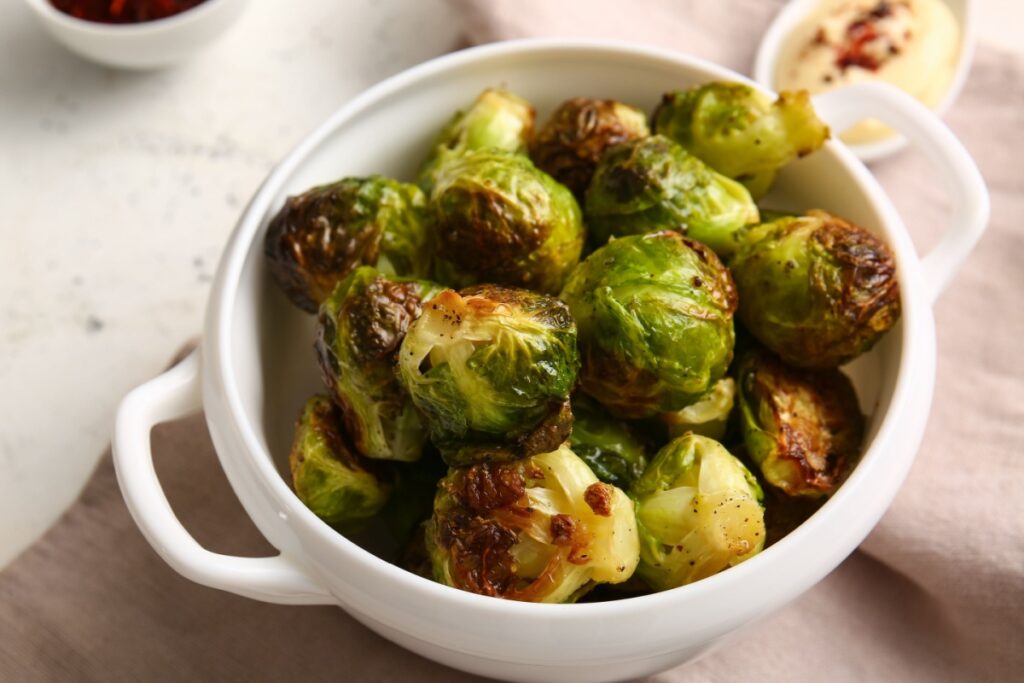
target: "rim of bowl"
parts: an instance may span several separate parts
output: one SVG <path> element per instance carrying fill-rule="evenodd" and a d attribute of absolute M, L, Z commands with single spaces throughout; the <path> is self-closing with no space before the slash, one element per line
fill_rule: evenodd
<path fill-rule="evenodd" d="M 98 36 L 107 37 L 118 35 L 141 35 L 169 30 L 201 21 L 219 6 L 235 0 L 205 0 L 200 4 L 170 16 L 146 21 L 118 24 L 99 22 L 81 19 L 65 13 L 53 6 L 49 0 L 24 0 L 44 20 L 61 25 L 69 29 Z"/>
<path fill-rule="evenodd" d="M 758 47 L 752 69 L 753 77 L 760 85 L 769 90 L 775 90 L 776 66 L 788 36 L 821 0 L 793 0 L 778 10 L 772 19 Z M 947 112 L 963 90 L 974 56 L 976 45 L 976 15 L 977 3 L 972 0 L 961 0 L 963 7 L 962 18 L 953 13 L 961 32 L 959 53 L 953 77 L 941 99 L 930 109 L 940 117 Z M 898 133 L 874 142 L 845 145 L 862 161 L 868 162 L 883 159 L 907 147 L 908 141 Z M 937 0 L 949 6 L 948 0 Z"/>
<path fill-rule="evenodd" d="M 826 568 L 806 573 L 818 582 L 860 543 L 888 508 L 913 462 L 929 411 L 934 374 L 934 327 L 916 252 L 899 214 L 867 168 L 838 140 L 830 140 L 825 147 L 869 197 L 878 214 L 896 258 L 901 287 L 902 333 L 897 374 L 888 409 L 859 463 L 842 487 L 811 517 L 785 537 L 752 558 L 711 577 L 668 591 L 613 601 L 565 605 L 519 602 L 478 595 L 424 579 L 376 556 L 333 530 L 303 505 L 273 465 L 273 459 L 248 418 L 229 362 L 232 319 L 237 302 L 240 277 L 270 207 L 270 199 L 324 138 L 355 115 L 419 81 L 472 62 L 549 51 L 576 56 L 589 51 L 621 58 L 642 59 L 706 73 L 710 77 L 744 82 L 770 94 L 770 89 L 724 67 L 685 53 L 626 42 L 595 39 L 532 38 L 482 45 L 443 55 L 393 75 L 361 92 L 318 125 L 279 162 L 253 197 L 228 240 L 212 287 L 204 347 L 213 353 L 206 356 L 205 384 L 211 373 L 218 381 L 223 401 L 246 448 L 245 467 L 253 469 L 276 506 L 288 515 L 288 524 L 299 523 L 320 542 L 339 547 L 349 559 L 406 591 L 428 594 L 441 606 L 487 613 L 493 616 L 539 618 L 564 622 L 645 612 L 653 607 L 681 606 L 703 594 L 723 593 L 746 582 L 811 536 L 831 547 Z M 880 447 L 911 427 L 917 427 L 912 447 L 893 465 L 894 454 L 879 453 Z M 869 516 L 859 515 L 871 524 L 833 527 L 834 519 L 865 500 L 874 501 Z M 871 490 L 863 489 L 879 467 L 897 468 Z M 925 400 L 914 405 L 914 393 Z M 908 416 L 916 406 L 920 415 Z"/>

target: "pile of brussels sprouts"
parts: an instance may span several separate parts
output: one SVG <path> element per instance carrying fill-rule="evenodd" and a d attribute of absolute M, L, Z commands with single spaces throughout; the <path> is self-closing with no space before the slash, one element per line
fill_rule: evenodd
<path fill-rule="evenodd" d="M 270 273 L 294 304 L 318 316 L 316 351 L 327 393 L 310 398 L 298 421 L 289 461 L 296 493 L 315 514 L 344 534 L 386 533 L 401 545 L 401 565 L 447 585 L 485 595 L 543 603 L 610 598 L 677 588 L 747 560 L 804 520 L 841 484 L 858 460 L 865 425 L 852 384 L 837 368 L 871 347 L 900 316 L 895 264 L 887 246 L 867 231 L 820 210 L 797 215 L 762 212 L 756 204 L 784 165 L 819 148 L 830 135 L 802 91 L 773 100 L 743 84 L 716 82 L 666 95 L 651 117 L 621 102 L 580 98 L 565 101 L 536 133 L 532 105 L 505 90 L 487 89 L 440 132 L 413 185 L 378 176 L 346 178 L 290 198 L 269 225 L 264 247 Z"/>

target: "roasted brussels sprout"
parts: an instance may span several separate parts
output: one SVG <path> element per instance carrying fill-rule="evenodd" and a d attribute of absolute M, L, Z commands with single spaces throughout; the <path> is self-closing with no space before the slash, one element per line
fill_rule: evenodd
<path fill-rule="evenodd" d="M 417 187 L 378 176 L 364 178 L 348 178 L 290 197 L 270 223 L 265 237 L 264 250 L 271 276 L 294 304 L 312 314 L 330 294 L 336 285 L 360 265 L 376 265 L 383 274 L 423 276 L 429 272 L 429 252 L 425 222 L 425 197 Z"/>
<path fill-rule="evenodd" d="M 436 278 L 445 284 L 463 286 L 482 282 L 521 287 L 552 294 L 558 292 L 568 274 L 578 263 L 583 248 L 584 232 L 580 209 L 570 191 L 534 166 L 527 157 L 506 152 L 482 151 L 467 153 L 445 165 L 441 171 L 431 196 L 437 252 Z"/>
<path fill-rule="evenodd" d="M 409 328 L 399 354 L 400 379 L 429 424 L 431 440 L 449 465 L 462 466 L 476 462 L 510 460 L 556 449 L 570 434 L 572 419 L 568 400 L 576 379 L 579 362 L 576 344 L 576 327 L 566 305 L 554 298 L 524 290 L 482 284 L 460 291 L 445 290 L 423 305 L 423 313 Z"/>
<path fill-rule="evenodd" d="M 417 176 L 417 182 L 427 193 L 432 188 L 442 167 L 465 152 L 486 149 L 503 150 L 516 153 L 526 153 L 534 129 L 535 113 L 531 105 L 523 99 L 507 91 L 499 89 L 487 89 L 482 92 L 465 112 L 457 112 L 435 140 L 430 153 L 421 166 Z"/>
<path fill-rule="evenodd" d="M 737 362 L 736 371 L 743 438 L 749 457 L 760 469 L 765 481 L 789 495 L 817 497 L 830 494 L 841 484 L 857 462 L 864 429 L 864 421 L 853 386 L 847 377 L 837 369 L 809 370 L 790 367 L 766 350 L 753 350 L 744 353 Z"/>
<path fill-rule="evenodd" d="M 740 461 L 715 440 L 689 433 L 674 440 L 659 451 L 641 478 L 632 486 L 631 493 L 637 507 L 641 561 L 636 573 L 657 590 L 665 590 L 697 581 L 750 558 L 763 548 L 765 537 L 764 513 L 760 503 L 762 493 L 754 477 Z"/>
<path fill-rule="evenodd" d="M 633 425 L 611 416 L 594 400 L 582 393 L 578 393 L 572 397 L 572 411 L 574 419 L 570 443 L 573 452 L 586 463 L 600 480 L 626 490 L 642 474 L 647 465 L 647 444 Z"/>
<path fill-rule="evenodd" d="M 741 299 L 738 316 L 754 337 L 790 364 L 814 368 L 834 367 L 849 361 L 868 349 L 894 325 L 900 314 L 900 299 L 894 259 L 887 246 L 875 236 L 863 229 L 822 211 L 808 211 L 804 217 L 784 218 L 751 230 L 745 243 L 729 264 Z"/>
<path fill-rule="evenodd" d="M 617 101 L 578 97 L 563 102 L 540 130 L 530 146 L 530 155 L 537 166 L 568 188 L 581 201 L 604 151 L 612 145 L 649 135 L 645 112 Z"/>
<path fill-rule="evenodd" d="M 341 283 L 319 309 L 316 349 L 322 376 L 336 403 L 342 408 L 347 433 L 360 453 L 371 458 L 411 461 L 419 459 L 426 438 L 426 431 L 411 401 L 396 377 L 397 351 L 411 322 L 420 315 L 423 300 L 430 298 L 443 288 L 426 281 L 384 276 L 371 266 L 359 268 Z"/>
<path fill-rule="evenodd" d="M 691 432 L 720 441 L 726 433 L 729 417 L 733 409 L 736 390 L 734 380 L 728 376 L 718 381 L 707 394 L 696 402 L 680 410 L 661 414 L 660 418 L 667 427 L 671 437 L 675 438 Z"/>
<path fill-rule="evenodd" d="M 652 117 L 654 132 L 671 138 L 723 175 L 744 182 L 756 197 L 769 190 L 777 170 L 797 157 L 802 157 L 820 148 L 829 137 L 829 128 L 817 117 L 807 91 L 782 92 L 775 101 L 748 85 L 732 82 L 713 82 L 689 90 L 666 93 Z"/>
<path fill-rule="evenodd" d="M 632 502 L 624 492 L 599 480 L 569 448 L 564 445 L 553 451 L 506 463 L 483 463 L 452 470 L 439 486 L 433 516 L 427 531 L 427 546 L 433 560 L 434 580 L 466 591 L 515 600 L 555 603 L 572 602 L 597 583 L 620 583 L 630 578 L 638 563 L 638 539 Z"/>
<path fill-rule="evenodd" d="M 643 234 L 660 230 L 674 230 L 706 244 L 722 257 L 732 255 L 739 243 L 738 233 L 744 226 L 759 222 L 758 210 L 746 189 L 738 183 L 717 173 L 677 144 L 664 136 L 654 135 L 614 146 L 607 151 L 598 166 L 585 196 L 585 211 L 593 245 L 602 245 L 612 236 Z"/>
<path fill-rule="evenodd" d="M 294 489 L 301 501 L 320 518 L 345 533 L 356 530 L 384 506 L 391 492 L 391 485 L 379 472 L 373 471 L 369 462 L 361 459 L 348 444 L 342 429 L 342 416 L 329 397 L 317 395 L 311 398 L 306 404 L 296 425 L 295 437 L 289 459 Z"/>
<path fill-rule="evenodd" d="M 560 297 L 567 303 L 578 326 L 582 367 L 580 378 L 582 389 L 619 417 L 640 418 L 680 409 L 703 397 L 725 373 L 732 357 L 734 337 L 732 316 L 736 306 L 736 294 L 729 272 L 710 249 L 673 231 L 617 238 L 593 253 L 574 271 Z"/>
<path fill-rule="evenodd" d="M 771 171 L 763 171 L 750 175 L 741 176 L 735 180 L 739 182 L 745 187 L 750 195 L 755 201 L 759 200 L 767 194 L 773 187 L 778 175 L 778 171 L 773 170 Z M 761 216 L 760 220 L 763 222 L 767 220 L 761 210 Z"/>

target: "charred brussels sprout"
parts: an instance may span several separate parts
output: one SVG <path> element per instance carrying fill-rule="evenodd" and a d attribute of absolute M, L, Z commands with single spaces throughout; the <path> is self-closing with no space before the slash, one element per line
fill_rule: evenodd
<path fill-rule="evenodd" d="M 436 139 L 429 155 L 420 168 L 416 182 L 427 192 L 432 188 L 442 167 L 465 152 L 486 149 L 502 150 L 515 153 L 525 153 L 533 133 L 535 114 L 531 104 L 508 91 L 497 89 L 484 90 L 466 111 L 457 113 Z"/>
<path fill-rule="evenodd" d="M 806 370 L 787 366 L 773 354 L 762 349 L 743 353 L 737 364 L 738 397 L 741 414 L 741 426 L 747 453 L 760 469 L 766 482 L 792 496 L 818 497 L 830 494 L 842 483 L 857 462 L 864 429 L 864 422 L 853 386 L 845 375 L 836 369 Z"/>
<path fill-rule="evenodd" d="M 820 148 L 829 137 L 829 128 L 816 116 L 807 91 L 783 92 L 775 101 L 748 85 L 726 82 L 713 82 L 689 90 L 667 93 L 652 117 L 655 132 L 671 138 L 722 174 L 742 182 L 758 197 L 770 188 L 777 170 L 797 157 L 802 157 Z"/>
<path fill-rule="evenodd" d="M 371 458 L 411 461 L 419 459 L 426 438 L 426 432 L 411 401 L 402 388 L 396 375 L 397 352 L 409 326 L 420 314 L 423 300 L 431 297 L 443 288 L 425 281 L 385 276 L 372 267 L 365 266 L 358 269 L 340 284 L 320 308 L 316 349 L 323 378 L 337 404 L 342 408 L 347 433 L 360 453 Z"/>
<path fill-rule="evenodd" d="M 599 480 L 566 445 L 553 451 L 506 463 L 484 463 L 452 470 L 440 484 L 427 534 L 427 546 L 432 558 L 435 580 L 460 589 L 484 595 L 524 601 L 556 603 L 572 602 L 596 584 L 626 582 L 638 563 L 638 539 L 632 502 L 624 492 Z"/>
<path fill-rule="evenodd" d="M 645 441 L 630 424 L 612 417 L 594 400 L 583 394 L 576 394 L 572 400 L 572 411 L 574 419 L 570 443 L 574 453 L 584 461 L 601 481 L 626 489 L 643 473 L 648 461 Z"/>
<path fill-rule="evenodd" d="M 429 425 L 431 439 L 449 465 L 460 466 L 476 462 L 510 460 L 556 449 L 570 434 L 572 419 L 568 400 L 577 375 L 576 327 L 565 304 L 551 297 L 519 289 L 483 285 L 459 291 L 444 290 L 424 305 L 423 313 L 409 328 L 399 354 L 400 379 Z"/>
<path fill-rule="evenodd" d="M 655 135 L 618 145 L 609 149 L 598 166 L 584 199 L 587 222 L 594 245 L 604 244 L 610 237 L 666 230 L 674 230 L 706 244 L 722 257 L 732 255 L 739 243 L 738 233 L 744 226 L 758 222 L 758 210 L 748 192 L 741 184 L 715 172 L 700 160 L 666 137 Z"/>
<path fill-rule="evenodd" d="M 657 590 L 665 590 L 697 581 L 750 558 L 763 548 L 765 537 L 764 513 L 760 501 L 762 493 L 753 476 L 741 462 L 715 440 L 690 434 L 675 439 L 659 451 L 641 478 L 632 486 L 631 493 L 637 506 L 641 561 L 636 573 Z"/>
<path fill-rule="evenodd" d="M 645 112 L 615 100 L 601 100 L 579 97 L 563 102 L 539 131 L 530 148 L 530 155 L 538 167 L 569 188 L 578 199 L 582 199 L 604 151 L 612 145 L 649 135 Z"/>
<path fill-rule="evenodd" d="M 616 239 L 591 254 L 573 273 L 561 295 L 578 324 L 580 353 L 582 358 L 581 387 L 614 414 L 626 418 L 651 417 L 662 412 L 678 410 L 702 398 L 724 374 L 732 357 L 734 337 L 732 316 L 737 300 L 730 273 L 708 247 L 669 231 Z"/>
<path fill-rule="evenodd" d="M 336 285 L 360 265 L 375 265 L 385 274 L 422 276 L 429 271 L 429 250 L 427 246 L 425 221 L 425 197 L 418 187 L 377 176 L 364 178 L 348 178 L 290 197 L 268 226 L 264 246 L 270 274 L 294 304 L 311 313 L 330 295 Z"/>
<path fill-rule="evenodd" d="M 527 157 L 504 152 L 484 151 L 465 154 L 445 166 L 440 173 L 431 196 L 436 234 L 437 260 L 436 278 L 447 284 L 462 286 L 483 282 L 522 287 L 547 293 L 557 293 L 569 272 L 577 265 L 583 247 L 584 233 L 580 209 L 570 191 L 534 166 Z"/>
<path fill-rule="evenodd" d="M 729 417 L 733 409 L 736 390 L 735 380 L 727 377 L 718 381 L 706 395 L 696 402 L 678 411 L 664 413 L 659 417 L 668 428 L 670 436 L 675 437 L 691 432 L 720 441 L 726 433 Z"/>
<path fill-rule="evenodd" d="M 325 396 L 314 396 L 306 404 L 296 426 L 295 436 L 289 459 L 294 489 L 301 501 L 320 518 L 344 532 L 356 530 L 364 522 L 376 514 L 386 503 L 391 491 L 391 484 L 385 481 L 349 447 L 342 429 L 342 418 L 336 406 Z"/>
<path fill-rule="evenodd" d="M 894 259 L 886 244 L 867 231 L 822 211 L 809 211 L 804 217 L 784 218 L 751 230 L 749 242 L 745 243 L 730 264 L 740 299 L 739 319 L 759 341 L 793 365 L 816 368 L 834 367 L 849 361 L 868 349 L 894 325 L 900 314 L 900 299 Z"/>

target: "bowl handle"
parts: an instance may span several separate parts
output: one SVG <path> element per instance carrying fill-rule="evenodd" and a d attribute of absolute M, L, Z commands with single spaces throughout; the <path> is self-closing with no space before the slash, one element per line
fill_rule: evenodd
<path fill-rule="evenodd" d="M 113 441 L 113 458 L 119 484 L 128 508 L 145 537 L 161 557 L 176 571 L 197 583 L 263 601 L 284 604 L 331 604 L 337 601 L 298 565 L 282 555 L 262 558 L 233 557 L 208 551 L 191 536 L 174 514 L 155 472 L 149 434 L 156 424 L 182 417 L 202 408 L 201 389 L 200 353 L 197 349 L 179 364 L 129 393 L 118 408 Z"/>
<path fill-rule="evenodd" d="M 895 129 L 920 150 L 941 175 L 952 200 L 952 216 L 945 232 L 938 244 L 922 259 L 923 274 L 933 303 L 946 287 L 972 250 L 987 226 L 989 215 L 989 195 L 983 179 L 975 163 L 961 143 L 935 113 L 902 90 L 884 83 L 865 83 L 846 87 L 813 97 L 814 105 L 818 113 L 834 131 L 841 131 L 866 118 L 876 118 Z"/>

